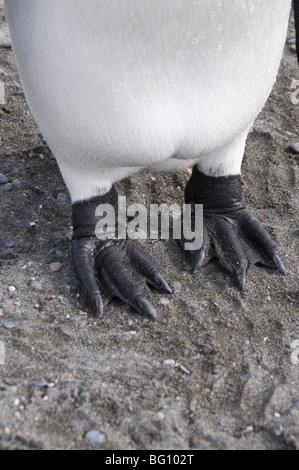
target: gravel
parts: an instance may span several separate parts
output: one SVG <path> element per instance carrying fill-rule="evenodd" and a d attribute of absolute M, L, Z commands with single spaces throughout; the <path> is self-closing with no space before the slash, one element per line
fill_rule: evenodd
<path fill-rule="evenodd" d="M 212 348 L 208 346 L 203 346 L 203 349 L 202 350 L 204 355 L 210 355 L 212 352 Z"/>
<path fill-rule="evenodd" d="M 165 359 L 167 360 L 163 360 L 163 365 L 168 366 L 173 366 L 175 364 L 175 360 L 171 359 Z"/>
<path fill-rule="evenodd" d="M 21 186 L 21 183 L 19 179 L 14 179 L 12 182 L 13 186 L 17 187 L 18 188 L 22 187 Z"/>
<path fill-rule="evenodd" d="M 293 143 L 291 147 L 293 151 L 296 151 L 294 152 L 299 153 L 299 142 L 295 142 L 297 143 Z"/>
<path fill-rule="evenodd" d="M 283 431 L 282 425 L 279 423 L 278 423 L 274 425 L 272 429 L 273 434 L 278 437 L 282 435 Z"/>
<path fill-rule="evenodd" d="M 2 324 L 3 328 L 4 328 L 8 330 L 12 330 L 15 326 L 14 323 L 6 322 L 5 322 Z"/>
<path fill-rule="evenodd" d="M 5 185 L 4 183 L 3 190 L 7 192 L 11 190 L 13 188 L 13 184 L 11 183 L 6 183 Z"/>
<path fill-rule="evenodd" d="M 101 444 L 103 443 L 105 439 L 105 435 L 99 431 L 97 430 L 91 430 L 87 432 L 84 437 L 86 441 L 88 441 L 95 444 Z"/>
<path fill-rule="evenodd" d="M 178 369 L 185 374 L 189 375 L 190 373 L 190 372 L 184 365 L 180 365 L 179 364 Z"/>
<path fill-rule="evenodd" d="M 1 173 L 0 174 L 0 184 L 4 184 L 8 183 L 9 180 L 8 180 L 7 176 Z"/>
<path fill-rule="evenodd" d="M 46 381 L 42 379 L 38 379 L 34 381 L 34 386 L 37 388 L 43 388 L 48 386 L 46 385 L 48 385 Z"/>

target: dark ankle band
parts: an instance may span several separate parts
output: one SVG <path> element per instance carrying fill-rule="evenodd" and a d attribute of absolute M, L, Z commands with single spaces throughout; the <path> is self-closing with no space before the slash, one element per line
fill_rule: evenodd
<path fill-rule="evenodd" d="M 98 196 L 86 201 L 81 202 L 73 204 L 72 208 L 73 226 L 73 240 L 84 237 L 90 237 L 95 236 L 95 229 L 96 225 L 99 220 L 95 215 L 96 208 L 100 205 L 105 204 L 110 204 L 113 208 L 117 208 L 118 196 L 117 192 L 114 186 L 112 186 L 111 190 L 103 196 Z"/>
<path fill-rule="evenodd" d="M 198 170 L 197 166 L 194 166 L 192 174 L 186 186 L 185 193 L 185 200 L 186 204 L 190 203 L 203 204 L 203 209 L 204 213 L 212 212 L 231 212 L 245 207 L 242 201 L 242 190 L 241 175 L 214 177 L 205 175 Z"/>

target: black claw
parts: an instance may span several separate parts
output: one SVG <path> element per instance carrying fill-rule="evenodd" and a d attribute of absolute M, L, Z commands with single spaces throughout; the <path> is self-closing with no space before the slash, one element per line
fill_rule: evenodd
<path fill-rule="evenodd" d="M 72 254 L 75 271 L 78 277 L 86 291 L 88 297 L 92 300 L 95 307 L 97 313 L 102 313 L 103 307 L 102 301 L 97 280 L 95 277 L 92 256 L 92 252 L 94 245 L 92 238 L 84 238 L 76 240 L 76 239 L 72 241 Z"/>
<path fill-rule="evenodd" d="M 149 301 L 144 298 L 143 296 L 139 295 L 138 294 L 135 298 L 135 302 L 140 310 L 147 315 L 152 318 L 156 318 L 157 314 L 156 311 Z"/>
<path fill-rule="evenodd" d="M 94 302 L 96 309 L 96 310 L 98 314 L 102 314 L 103 312 L 103 303 L 102 298 L 100 294 L 95 294 L 94 298 Z"/>
<path fill-rule="evenodd" d="M 170 287 L 167 283 L 159 273 L 155 272 L 153 276 L 153 278 L 154 282 L 158 285 L 160 289 L 165 291 L 166 293 L 171 294 L 172 294 L 172 291 Z"/>
<path fill-rule="evenodd" d="M 246 262 L 244 261 L 241 262 L 241 267 L 235 271 L 238 283 L 241 289 L 241 290 L 245 290 L 246 284 L 246 270 L 247 272 Z"/>
<path fill-rule="evenodd" d="M 192 269 L 193 273 L 196 273 L 201 267 L 205 258 L 206 254 L 206 250 L 203 246 L 199 251 L 197 255 Z"/>
<path fill-rule="evenodd" d="M 274 263 L 282 274 L 285 276 L 287 276 L 287 273 L 279 255 L 277 252 L 275 252 L 272 258 L 272 259 Z"/>

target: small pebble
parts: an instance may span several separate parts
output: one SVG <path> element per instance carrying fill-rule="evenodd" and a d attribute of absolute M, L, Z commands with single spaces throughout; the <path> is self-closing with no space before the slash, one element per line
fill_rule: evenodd
<path fill-rule="evenodd" d="M 5 245 L 6 248 L 9 249 L 14 247 L 15 245 L 15 243 L 13 242 L 7 242 Z"/>
<path fill-rule="evenodd" d="M 169 299 L 165 298 L 161 298 L 159 302 L 160 304 L 165 306 L 169 305 L 170 302 Z"/>
<path fill-rule="evenodd" d="M 12 182 L 13 186 L 17 187 L 18 188 L 22 187 L 21 186 L 21 183 L 19 179 L 14 179 Z"/>
<path fill-rule="evenodd" d="M 183 365 L 179 365 L 178 369 L 182 372 L 188 375 L 190 375 L 190 371 L 184 366 Z"/>
<path fill-rule="evenodd" d="M 34 381 L 34 386 L 37 388 L 42 388 L 47 386 L 47 382 L 46 382 L 42 379 L 38 379 Z"/>
<path fill-rule="evenodd" d="M 9 285 L 8 288 L 9 293 L 10 292 L 14 292 L 16 289 L 16 287 L 12 285 Z"/>
<path fill-rule="evenodd" d="M 274 425 L 272 429 L 273 434 L 278 437 L 282 435 L 283 429 L 281 424 L 279 423 L 278 423 Z"/>
<path fill-rule="evenodd" d="M 4 191 L 8 192 L 9 191 L 13 188 L 13 184 L 11 183 L 6 183 L 3 187 Z"/>
<path fill-rule="evenodd" d="M 13 329 L 15 325 L 13 323 L 7 322 L 5 323 L 3 323 L 3 327 L 6 329 Z"/>
<path fill-rule="evenodd" d="M 91 430 L 87 432 L 84 437 L 87 441 L 97 444 L 99 444 L 103 443 L 105 439 L 105 435 L 99 431 L 97 430 Z"/>
<path fill-rule="evenodd" d="M 0 173 L 0 184 L 4 184 L 8 183 L 8 179 L 4 174 Z"/>
<path fill-rule="evenodd" d="M 208 355 L 212 353 L 212 348 L 211 348 L 208 346 L 203 346 L 203 353 L 204 355 Z"/>
<path fill-rule="evenodd" d="M 299 142 L 293 144 L 292 145 L 291 147 L 294 152 L 299 153 Z"/>
<path fill-rule="evenodd" d="M 71 396 L 73 399 L 77 399 L 79 395 L 79 393 L 78 388 L 74 388 L 76 389 L 72 389 L 71 392 Z"/>
<path fill-rule="evenodd" d="M 250 433 L 253 432 L 254 429 L 253 426 L 250 425 L 246 427 L 245 431 L 246 433 Z"/>
<path fill-rule="evenodd" d="M 173 366 L 175 364 L 175 360 L 171 359 L 165 359 L 167 360 L 163 360 L 163 365 L 168 366 Z"/>
<path fill-rule="evenodd" d="M 58 262 L 55 262 L 50 264 L 50 269 L 55 272 L 57 272 L 62 268 L 62 264 Z"/>

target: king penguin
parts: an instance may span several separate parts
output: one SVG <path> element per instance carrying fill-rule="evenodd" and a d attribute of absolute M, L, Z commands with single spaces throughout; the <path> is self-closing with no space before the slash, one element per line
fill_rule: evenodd
<path fill-rule="evenodd" d="M 71 197 L 73 223 L 72 256 L 75 270 L 97 312 L 103 311 L 102 294 L 119 298 L 141 313 L 155 318 L 149 286 L 171 293 L 171 289 L 161 275 L 159 266 L 134 240 L 100 239 L 96 235 L 96 208 L 101 204 L 109 204 L 116 209 L 118 197 L 114 183 L 143 169 L 154 171 L 180 171 L 192 166 L 193 170 L 185 189 L 185 204 L 203 204 L 203 244 L 194 254 L 194 273 L 202 266 L 208 254 L 218 259 L 220 265 L 232 273 L 241 289 L 245 288 L 247 270 L 257 262 L 278 268 L 282 274 L 286 274 L 277 246 L 262 224 L 245 206 L 242 200 L 241 167 L 247 135 L 256 117 L 263 107 L 275 82 L 285 43 L 292 0 L 93 0 L 5 0 L 5 7 L 17 66 L 27 100 L 39 128 L 55 157 Z M 298 25 L 299 1 L 295 0 L 295 13 Z"/>

